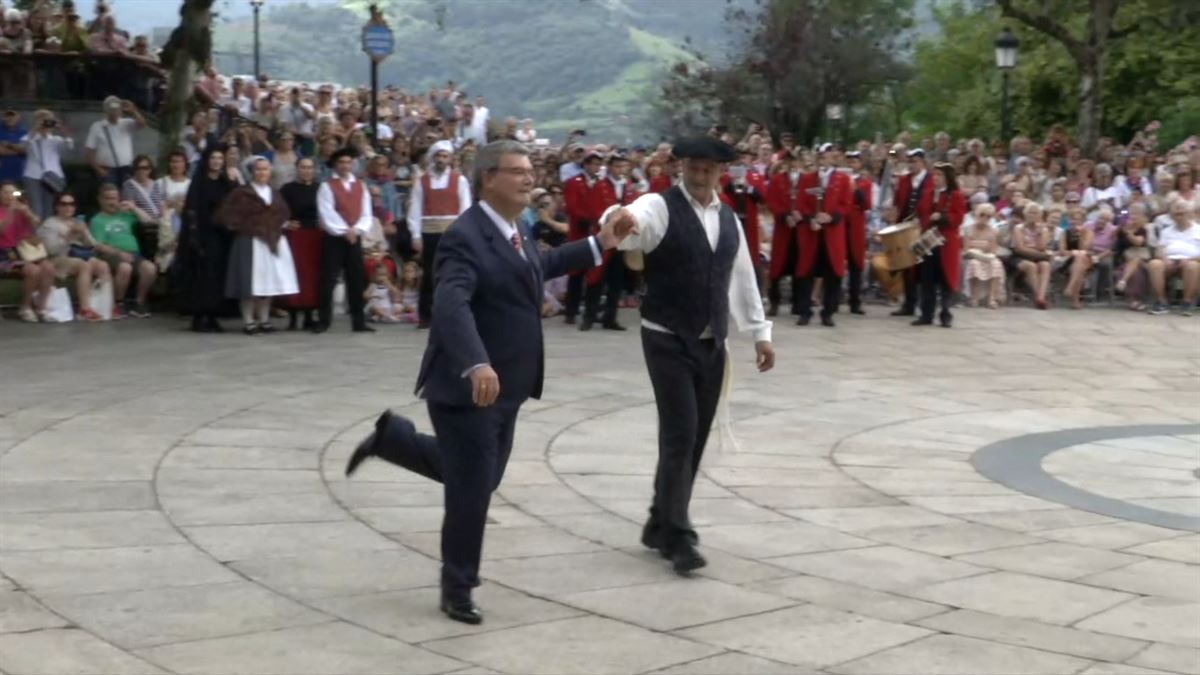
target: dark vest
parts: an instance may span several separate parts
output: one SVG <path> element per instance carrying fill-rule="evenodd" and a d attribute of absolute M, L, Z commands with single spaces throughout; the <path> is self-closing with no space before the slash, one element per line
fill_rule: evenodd
<path fill-rule="evenodd" d="M 719 233 L 716 250 L 711 247 L 703 226 L 681 187 L 676 186 L 663 193 L 668 213 L 668 226 L 664 238 L 654 250 L 645 256 L 644 276 L 647 290 L 641 305 L 642 317 L 686 338 L 697 339 L 706 327 L 711 327 L 714 339 L 723 341 L 728 333 L 730 281 L 739 241 L 735 217 L 728 205 L 720 204 Z"/>

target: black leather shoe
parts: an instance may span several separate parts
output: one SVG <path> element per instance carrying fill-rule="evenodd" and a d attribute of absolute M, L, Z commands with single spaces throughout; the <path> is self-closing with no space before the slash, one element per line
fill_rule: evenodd
<path fill-rule="evenodd" d="M 576 325 L 576 317 L 571 315 L 566 315 L 564 322 L 567 325 Z"/>
<path fill-rule="evenodd" d="M 951 328 L 953 316 L 948 312 L 946 312 L 939 315 L 940 325 L 945 328 Z"/>
<path fill-rule="evenodd" d="M 579 331 L 589 331 L 593 328 L 594 320 L 586 317 L 579 323 Z"/>
<path fill-rule="evenodd" d="M 428 321 L 422 320 L 418 322 L 417 327 L 418 330 L 426 330 L 430 328 L 430 322 Z"/>
<path fill-rule="evenodd" d="M 916 326 L 925 326 L 932 325 L 932 319 L 919 318 L 911 322 L 911 325 Z"/>
<path fill-rule="evenodd" d="M 770 304 L 767 313 L 767 317 L 776 317 L 778 314 L 778 304 Z"/>
<path fill-rule="evenodd" d="M 323 334 L 329 330 L 329 325 L 319 322 L 310 327 L 310 332 L 314 334 Z"/>
<path fill-rule="evenodd" d="M 894 311 L 889 314 L 892 316 L 915 316 L 915 310 L 902 308 Z"/>
<path fill-rule="evenodd" d="M 258 328 L 260 333 L 266 334 L 270 334 L 275 333 L 277 329 L 270 322 L 265 324 L 260 324 Z"/>
<path fill-rule="evenodd" d="M 801 326 L 807 326 L 811 321 L 811 316 L 802 316 L 797 320 L 796 325 Z"/>
<path fill-rule="evenodd" d="M 455 621 L 473 625 L 480 625 L 483 621 L 483 616 L 481 611 L 477 605 L 470 599 L 462 600 L 453 600 L 443 597 L 440 603 L 440 609 L 446 616 Z"/>
<path fill-rule="evenodd" d="M 864 315 L 867 313 L 860 307 L 853 307 L 848 311 L 852 314 L 857 315 Z"/>
<path fill-rule="evenodd" d="M 352 328 L 352 332 L 357 333 L 373 333 L 377 330 L 370 326 L 364 324 L 364 325 L 355 326 Z"/>
<path fill-rule="evenodd" d="M 708 564 L 703 556 L 693 547 L 689 545 L 680 548 L 671 554 L 670 558 L 674 571 L 681 576 L 690 576 L 693 571 L 704 567 Z"/>
<path fill-rule="evenodd" d="M 660 529 L 656 523 L 648 522 L 644 525 L 641 537 L 641 542 L 646 548 L 659 551 L 665 557 L 669 557 L 663 550 Z"/>
<path fill-rule="evenodd" d="M 627 329 L 616 321 L 612 321 L 603 323 L 602 327 L 606 330 L 617 331 L 626 331 Z"/>
<path fill-rule="evenodd" d="M 358 445 L 346 464 L 345 471 L 345 476 L 350 477 L 364 461 L 368 458 L 376 455 L 377 441 L 379 437 L 378 433 L 374 432 L 370 434 Z"/>
<path fill-rule="evenodd" d="M 835 327 L 835 323 L 832 316 L 821 316 L 821 322 L 822 326 L 829 327 Z"/>
<path fill-rule="evenodd" d="M 244 325 L 242 330 L 243 334 L 249 336 L 253 336 L 258 335 L 261 331 L 257 325 L 253 324 Z"/>

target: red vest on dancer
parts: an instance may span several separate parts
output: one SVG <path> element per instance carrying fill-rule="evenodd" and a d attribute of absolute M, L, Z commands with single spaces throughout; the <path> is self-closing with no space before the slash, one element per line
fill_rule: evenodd
<path fill-rule="evenodd" d="M 422 217 L 431 217 L 457 219 L 459 212 L 459 173 L 450 169 L 447 187 L 440 189 L 431 188 L 431 177 L 428 172 L 421 177 L 421 183 L 423 200 Z"/>
<path fill-rule="evenodd" d="M 775 223 L 772 238 L 769 278 L 773 281 L 785 275 L 793 274 L 794 270 L 787 269 L 788 252 L 796 236 L 797 227 L 788 227 L 787 216 L 794 211 L 800 211 L 799 194 L 799 184 L 802 173 L 794 182 L 788 172 L 782 170 L 772 178 L 767 189 L 767 206 L 773 214 Z"/>
<path fill-rule="evenodd" d="M 850 177 L 843 172 L 832 170 L 830 174 L 822 196 L 811 195 L 808 191 L 821 188 L 820 171 L 805 173 L 800 180 L 799 200 L 801 205 L 800 211 L 806 220 L 796 228 L 799 245 L 799 257 L 795 273 L 798 278 L 812 275 L 818 256 L 819 246 L 824 245 L 831 269 L 838 277 L 846 274 L 846 226 L 853 208 L 853 186 Z M 821 211 L 833 217 L 832 222 L 825 224 L 815 232 L 810 225 Z"/>
<path fill-rule="evenodd" d="M 334 198 L 335 209 L 347 225 L 352 229 L 362 216 L 362 211 L 364 184 L 362 180 L 356 180 L 349 184 L 349 188 L 345 187 L 342 180 L 335 176 L 328 181 Z"/>

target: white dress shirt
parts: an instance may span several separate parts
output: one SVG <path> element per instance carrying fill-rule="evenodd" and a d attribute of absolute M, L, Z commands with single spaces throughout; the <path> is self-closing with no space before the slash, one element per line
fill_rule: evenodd
<path fill-rule="evenodd" d="M 738 247 L 732 271 L 729 289 L 729 305 L 730 315 L 739 331 L 752 331 L 756 342 L 771 341 L 772 323 L 766 319 L 748 247 L 740 221 L 734 215 L 738 239 Z M 640 232 L 628 236 L 617 246 L 621 250 L 640 250 L 649 254 L 660 244 L 666 234 L 669 218 L 666 202 L 661 194 L 653 193 L 641 196 L 626 207 L 635 217 Z M 709 204 L 703 207 L 685 190 L 683 191 L 703 226 L 711 248 L 716 251 L 720 227 L 719 218 L 721 203 L 715 192 Z M 642 319 L 642 326 L 651 330 L 671 332 L 664 327 Z M 602 223 L 620 206 L 612 206 L 601 217 Z M 702 337 L 711 335 L 711 328 L 706 328 Z"/>
<path fill-rule="evenodd" d="M 38 132 L 28 134 L 20 140 L 26 147 L 26 163 L 23 177 L 40 180 L 45 172 L 53 172 L 61 176 L 65 176 L 61 162 L 61 158 L 64 151 L 74 150 L 74 138 L 55 135 L 44 135 Z"/>
<path fill-rule="evenodd" d="M 360 235 L 365 234 L 370 230 L 373 216 L 372 202 L 369 190 L 364 186 L 363 190 L 361 214 L 357 222 L 350 224 L 345 221 L 337 210 L 333 192 L 329 182 L 339 179 L 347 189 L 358 180 L 352 175 L 344 179 L 334 176 L 327 182 L 321 184 L 317 194 L 317 203 L 321 226 L 331 235 L 344 236 L 350 228 L 357 230 Z"/>
<path fill-rule="evenodd" d="M 413 241 L 420 241 L 422 237 L 423 208 L 424 204 L 422 178 L 419 176 L 414 179 L 409 198 L 409 206 L 407 216 L 407 223 Z M 460 173 L 458 183 L 459 216 L 469 208 L 472 203 L 471 189 L 467 178 Z M 448 187 L 452 170 L 448 168 L 440 174 L 430 172 L 430 189 L 435 190 L 442 190 Z"/>
<path fill-rule="evenodd" d="M 270 185 L 261 185 L 254 181 L 251 186 L 255 192 L 266 205 L 271 205 L 272 201 L 272 189 Z"/>

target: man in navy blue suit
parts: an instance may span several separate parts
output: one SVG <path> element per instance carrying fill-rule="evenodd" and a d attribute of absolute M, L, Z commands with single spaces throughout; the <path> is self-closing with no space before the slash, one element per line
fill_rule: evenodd
<path fill-rule="evenodd" d="M 435 262 L 437 281 L 429 340 L 418 377 L 417 392 L 425 398 L 436 435 L 418 434 L 412 422 L 387 410 L 378 420 L 374 431 L 356 448 L 345 469 L 349 477 L 366 458 L 375 456 L 444 484 L 445 510 L 442 532 L 441 610 L 452 619 L 477 625 L 483 616 L 470 597 L 477 585 L 483 535 L 491 494 L 500 484 L 511 450 L 518 411 L 525 399 L 541 397 L 544 376 L 544 356 L 541 312 L 544 280 L 600 264 L 602 251 L 613 247 L 637 228 L 624 220 L 602 229 L 599 234 L 544 252 L 522 237 L 514 222 L 529 204 L 534 175 L 527 148 L 518 142 L 500 141 L 485 146 L 476 157 L 474 191 L 481 200 L 461 215 L 442 237 Z"/>

